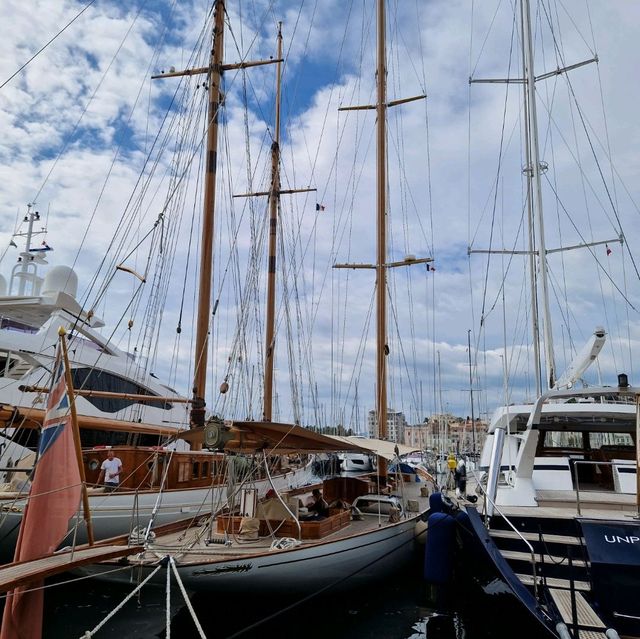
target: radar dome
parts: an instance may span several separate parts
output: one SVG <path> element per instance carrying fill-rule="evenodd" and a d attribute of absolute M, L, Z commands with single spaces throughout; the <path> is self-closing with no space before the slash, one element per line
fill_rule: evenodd
<path fill-rule="evenodd" d="M 51 296 L 61 292 L 65 293 L 75 299 L 77 293 L 78 281 L 77 275 L 72 268 L 65 266 L 56 266 L 49 270 L 45 276 L 41 294 L 44 296 Z"/>

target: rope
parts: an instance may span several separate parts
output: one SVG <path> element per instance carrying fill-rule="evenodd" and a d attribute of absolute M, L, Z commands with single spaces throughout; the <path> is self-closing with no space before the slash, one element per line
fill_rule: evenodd
<path fill-rule="evenodd" d="M 166 565 L 167 568 L 166 573 L 166 590 L 165 594 L 166 598 L 165 615 L 166 639 L 170 639 L 171 629 L 171 572 L 169 568 L 169 564 L 172 559 L 169 555 L 165 559 L 167 560 Z"/>
<path fill-rule="evenodd" d="M 125 606 L 127 602 L 141 590 L 143 586 L 153 578 L 159 570 L 160 570 L 164 567 L 160 564 L 130 593 L 123 599 L 121 603 L 108 614 L 93 630 L 85 632 L 81 639 L 87 639 L 93 636 L 117 613 Z"/>
<path fill-rule="evenodd" d="M 174 574 L 180 590 L 183 596 L 186 606 L 190 613 L 193 621 L 199 634 L 202 639 L 206 639 L 206 636 L 196 615 L 186 591 L 176 566 L 175 559 L 171 556 L 169 556 L 169 564 Z M 167 626 L 167 639 L 169 636 L 169 623 Z M 167 574 L 169 575 L 169 570 L 167 570 Z"/>

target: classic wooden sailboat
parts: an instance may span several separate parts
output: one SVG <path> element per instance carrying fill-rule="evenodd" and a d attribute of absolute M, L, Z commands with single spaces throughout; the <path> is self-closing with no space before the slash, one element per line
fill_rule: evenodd
<path fill-rule="evenodd" d="M 640 538 L 638 478 L 640 426 L 640 389 L 629 385 L 626 373 L 618 375 L 617 385 L 578 387 L 586 369 L 596 361 L 605 341 L 605 330 L 599 327 L 562 377 L 556 373 L 549 305 L 549 282 L 543 218 L 541 175 L 546 168 L 539 158 L 535 82 L 566 73 L 589 62 L 562 67 L 550 74 L 535 75 L 533 27 L 529 0 L 519 2 L 523 65 L 523 76 L 516 81 L 524 84 L 526 205 L 528 210 L 533 331 L 538 399 L 533 403 L 509 404 L 494 411 L 481 463 L 484 472 L 481 506 L 447 504 L 433 515 L 429 524 L 442 523 L 441 536 L 428 539 L 427 551 L 437 551 L 448 538 L 453 544 L 451 567 L 456 576 L 457 603 L 480 602 L 487 617 L 496 612 L 502 621 L 491 628 L 495 636 L 512 636 L 515 627 L 522 636 L 558 638 L 640 636 L 640 612 L 635 595 L 640 584 L 640 565 L 633 543 Z M 428 579 L 434 583 L 452 584 L 435 563 L 428 567 Z M 543 313 L 544 343 L 541 348 L 538 336 L 538 299 Z M 546 385 L 540 355 L 544 350 L 546 363 Z"/>
<path fill-rule="evenodd" d="M 35 454 L 29 454 L 46 414 L 37 404 L 48 391 L 41 383 L 53 356 L 46 352 L 59 325 L 68 326 L 74 340 L 72 372 L 79 408 L 79 424 L 83 440 L 88 443 L 83 452 L 84 472 L 91 487 L 89 499 L 97 540 L 134 531 L 150 531 L 151 524 L 160 525 L 191 517 L 196 518 L 225 504 L 233 487 L 249 481 L 261 497 L 271 488 L 285 489 L 314 482 L 310 461 L 306 457 L 290 463 L 277 454 L 256 464 L 240 456 L 231 458 L 205 449 L 196 440 L 191 448 L 180 435 L 186 430 L 184 405 L 191 405 L 189 417 L 192 426 L 203 425 L 211 292 L 215 191 L 215 166 L 210 157 L 204 191 L 204 219 L 200 257 L 199 306 L 194 363 L 193 399 L 187 400 L 158 382 L 151 373 L 129 379 L 123 371 L 131 369 L 131 358 L 95 331 L 104 325 L 92 310 L 87 312 L 76 300 L 77 277 L 71 269 L 56 266 L 51 277 L 40 278 L 35 267 L 44 260 L 31 261 L 30 244 L 34 224 L 40 220 L 40 214 L 29 208 L 26 250 L 21 255 L 18 296 L 0 298 L 0 310 L 5 326 L 14 329 L 12 343 L 1 343 L 4 376 L 9 382 L 0 393 L 0 427 L 13 434 L 11 443 L 4 445 L 6 482 L 0 494 L 0 552 L 7 558 L 13 551 L 26 504 L 29 482 L 26 478 L 34 466 Z M 96 484 L 107 450 L 113 450 L 123 463 L 124 470 L 118 490 L 109 493 Z M 88 536 L 79 519 L 71 523 L 67 542 L 84 543 Z M 211 87 L 210 117 L 216 114 L 220 99 L 218 83 Z M 217 145 L 217 124 L 208 128 L 208 148 Z M 273 288 L 270 284 L 270 324 L 273 333 Z M 271 381 L 266 380 L 265 397 L 271 397 Z M 265 399 L 265 418 L 271 419 L 271 408 Z M 342 450 L 341 446 L 329 442 L 327 450 Z M 14 468 L 18 458 L 23 458 L 18 469 Z M 121 264 L 117 269 L 133 272 Z M 275 261 L 275 243 L 271 248 Z"/>
<path fill-rule="evenodd" d="M 377 454 L 379 460 L 377 474 L 372 476 L 330 478 L 321 484 L 328 507 L 319 518 L 306 511 L 305 502 L 311 495 L 310 487 L 276 494 L 269 499 L 257 501 L 249 485 L 243 493 L 239 508 L 233 505 L 205 524 L 156 538 L 143 552 L 127 558 L 135 574 L 150 574 L 161 555 L 173 557 L 183 583 L 189 589 L 212 589 L 226 592 L 277 591 L 297 592 L 322 590 L 336 586 L 349 578 L 362 581 L 397 568 L 412 553 L 414 541 L 427 505 L 427 491 L 415 475 L 389 474 L 386 466 L 399 455 L 398 445 L 384 441 L 374 450 L 359 446 L 357 438 L 349 441 L 317 434 L 293 424 L 283 424 L 271 421 L 270 388 L 265 386 L 264 421 L 209 421 L 204 424 L 197 414 L 192 420 L 193 429 L 187 438 L 217 450 L 255 452 L 262 449 L 264 455 L 296 450 L 304 452 L 346 449 Z M 386 439 L 387 404 L 386 357 L 387 269 L 431 261 L 412 257 L 397 263 L 388 263 L 386 243 L 386 112 L 389 107 L 425 96 L 389 102 L 386 93 L 385 1 L 377 0 L 377 99 L 374 106 L 352 108 L 375 110 L 377 117 L 377 259 L 374 265 L 337 264 L 337 268 L 368 268 L 376 272 L 377 308 L 377 385 L 376 402 L 380 439 Z M 209 139 L 214 144 L 221 71 L 233 67 L 222 62 L 224 1 L 215 2 L 213 56 L 206 71 L 211 94 Z M 281 192 L 278 171 L 278 137 L 272 145 L 271 211 Z M 107 563 L 82 569 L 84 573 L 107 579 L 129 579 L 124 571 L 115 576 Z M 269 370 L 274 334 L 267 326 L 266 370 Z M 271 217 L 270 233 L 275 234 L 276 221 Z M 209 147 L 208 157 L 215 158 L 217 149 Z M 273 269 L 275 253 L 270 253 L 270 274 Z M 276 108 L 276 136 L 279 129 L 279 112 Z M 281 55 L 279 37 L 278 76 Z"/>

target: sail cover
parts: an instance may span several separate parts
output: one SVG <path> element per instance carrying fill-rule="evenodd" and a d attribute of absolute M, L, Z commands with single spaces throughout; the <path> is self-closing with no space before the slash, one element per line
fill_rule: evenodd
<path fill-rule="evenodd" d="M 284 423 L 257 421 L 225 421 L 223 427 L 224 433 L 220 434 L 213 448 L 250 453 L 259 450 L 265 450 L 270 453 L 279 454 L 322 452 L 357 452 L 376 455 L 389 460 L 395 459 L 397 455 L 396 450 L 402 455 L 415 451 L 415 448 L 380 440 L 357 437 L 349 437 L 325 435 L 297 425 Z M 205 431 L 201 429 L 194 429 L 181 434 L 181 438 L 194 443 L 206 443 Z"/>

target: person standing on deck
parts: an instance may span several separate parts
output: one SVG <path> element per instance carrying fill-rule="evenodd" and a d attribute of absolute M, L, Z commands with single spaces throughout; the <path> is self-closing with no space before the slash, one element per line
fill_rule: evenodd
<path fill-rule="evenodd" d="M 465 461 L 462 458 L 458 463 L 455 473 L 456 492 L 456 496 L 460 498 L 466 498 L 466 484 L 467 478 Z"/>
<path fill-rule="evenodd" d="M 102 462 L 100 474 L 98 478 L 98 484 L 102 484 L 104 478 L 104 485 L 108 491 L 112 491 L 116 489 L 120 482 L 120 474 L 122 471 L 122 463 L 120 459 L 115 456 L 113 450 L 109 450 L 107 454 L 107 458 Z"/>

